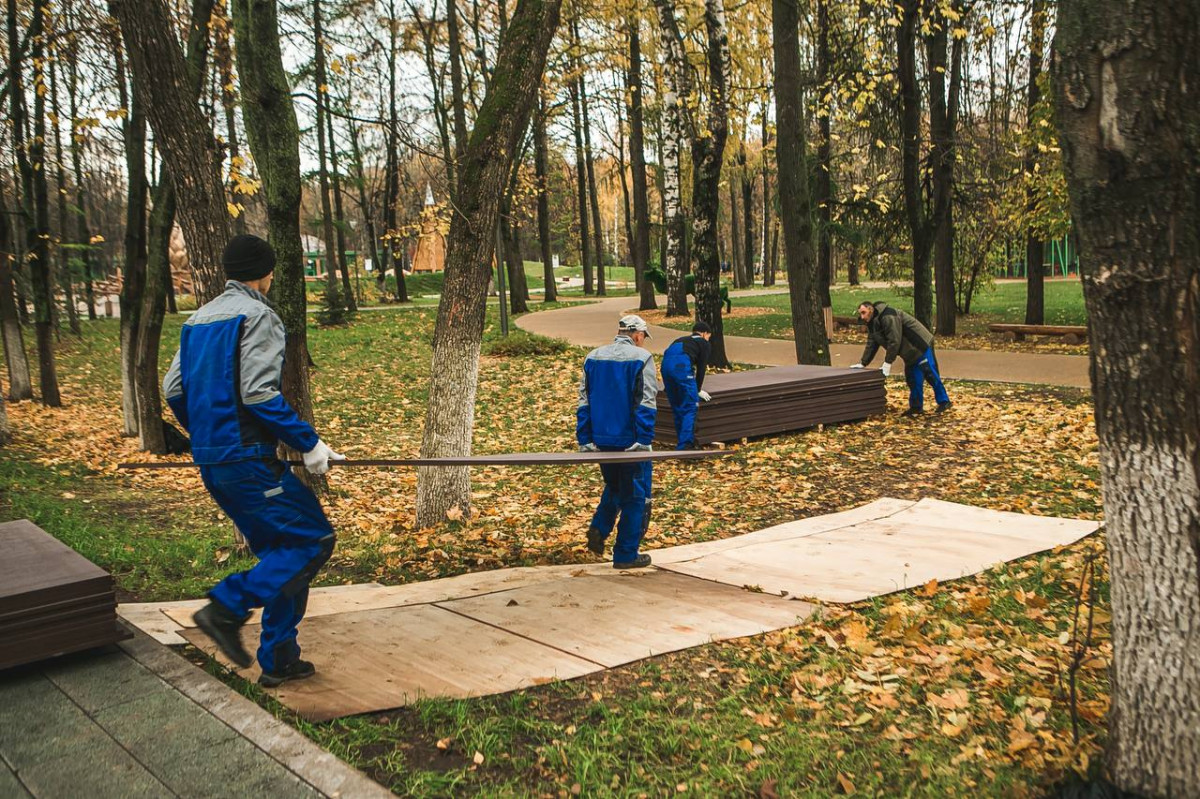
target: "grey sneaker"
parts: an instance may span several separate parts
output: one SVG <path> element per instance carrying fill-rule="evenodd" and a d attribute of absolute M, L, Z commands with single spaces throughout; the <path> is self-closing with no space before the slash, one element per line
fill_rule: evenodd
<path fill-rule="evenodd" d="M 613 564 L 614 569 L 622 570 L 629 569 L 643 568 L 651 565 L 651 557 L 647 554 L 643 553 L 638 555 L 633 562 L 620 562 L 614 561 Z"/>

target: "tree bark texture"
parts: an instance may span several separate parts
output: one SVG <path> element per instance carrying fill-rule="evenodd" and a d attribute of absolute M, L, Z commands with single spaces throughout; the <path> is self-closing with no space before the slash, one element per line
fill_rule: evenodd
<path fill-rule="evenodd" d="M 769 156 L 770 136 L 768 109 L 768 98 L 764 97 L 761 125 L 762 159 L 762 227 L 763 231 L 762 246 L 763 286 L 767 287 L 775 285 L 775 272 L 770 243 L 775 225 L 772 219 L 773 201 L 772 197 L 769 165 L 771 160 Z"/>
<path fill-rule="evenodd" d="M 805 364 L 830 364 L 829 348 L 819 302 L 811 202 L 809 192 L 798 33 L 799 15 L 798 0 L 772 0 L 772 17 L 777 127 L 776 150 L 781 224 L 797 362 Z"/>
<path fill-rule="evenodd" d="M 547 54 L 558 24 L 561 0 L 519 0 L 499 47 L 495 67 L 460 166 L 457 202 L 451 224 L 443 291 L 434 333 L 433 364 L 421 452 L 423 457 L 465 455 L 471 452 L 479 361 L 498 209 L 542 81 Z M 422 528 L 442 521 L 452 507 L 469 513 L 470 497 L 469 470 L 465 468 L 426 468 L 418 472 L 417 523 Z"/>
<path fill-rule="evenodd" d="M 832 212 L 832 103 L 826 103 L 822 98 L 817 111 L 818 135 L 814 201 L 816 206 L 818 239 L 817 254 L 820 302 L 823 309 L 832 307 L 830 288 L 833 281 L 831 234 Z M 818 97 L 832 96 L 833 86 L 831 81 L 828 0 L 817 0 L 817 52 L 816 77 Z"/>
<path fill-rule="evenodd" d="M 605 280 L 603 234 L 598 197 L 598 191 L 595 173 L 595 162 L 590 133 L 590 115 L 585 76 L 581 70 L 578 80 L 584 141 L 584 151 L 587 183 L 591 216 L 596 272 L 596 292 L 600 297 L 607 294 Z M 575 38 L 578 42 L 578 33 Z"/>
<path fill-rule="evenodd" d="M 275 0 L 234 0 L 233 9 L 238 69 L 241 78 L 242 106 L 249 147 L 263 182 L 269 238 L 278 258 L 271 292 L 285 327 L 287 337 L 282 392 L 299 415 L 310 423 L 313 419 L 309 382 L 304 264 L 300 233 L 301 189 L 298 128 L 288 80 L 282 61 Z"/>
<path fill-rule="evenodd" d="M 109 9 L 119 22 L 128 53 L 135 87 L 140 87 L 157 146 L 169 164 L 178 202 L 178 216 L 189 254 L 189 262 L 200 303 L 207 302 L 222 293 L 225 280 L 221 266 L 221 254 L 232 230 L 223 182 L 220 173 L 221 154 L 207 119 L 189 91 L 188 69 L 181 46 L 174 34 L 169 12 L 163 0 L 110 0 Z"/>
<path fill-rule="evenodd" d="M 951 47 L 952 55 L 947 59 L 948 44 L 952 22 L 939 7 L 933 19 L 933 29 L 926 41 L 929 67 L 931 151 L 933 194 L 934 275 L 937 301 L 936 331 L 939 336 L 956 335 L 956 313 L 957 309 L 954 266 L 954 220 L 953 216 L 955 143 L 963 42 L 962 38 L 955 38 Z M 949 98 L 946 92 L 946 77 L 949 73 Z"/>
<path fill-rule="evenodd" d="M 334 116 L 329 112 L 328 103 L 329 98 L 326 92 L 326 131 L 328 142 L 331 172 L 331 190 L 335 223 L 336 247 L 346 309 L 352 313 L 357 312 L 357 303 L 346 258 L 346 249 L 345 230 L 346 218 L 344 212 L 339 158 L 332 120 Z"/>
<path fill-rule="evenodd" d="M 901 23 L 897 31 L 898 63 L 898 76 L 901 98 L 900 130 L 901 134 L 902 180 L 905 214 L 912 246 L 914 315 L 927 327 L 932 328 L 933 300 L 931 264 L 933 233 L 932 223 L 922 195 L 921 176 L 921 155 L 922 145 L 921 122 L 922 113 L 920 93 L 916 75 L 916 48 L 922 0 L 899 0 L 898 4 L 901 8 Z"/>
<path fill-rule="evenodd" d="M 743 234 L 742 238 L 743 252 L 743 265 L 746 276 L 746 286 L 753 287 L 755 279 L 754 255 L 755 251 L 754 234 L 754 219 L 753 180 L 751 172 L 747 166 L 744 141 L 743 140 L 739 162 L 739 172 L 741 184 Z"/>
<path fill-rule="evenodd" d="M 88 197 L 83 177 L 82 162 L 86 138 L 85 132 L 80 129 L 78 107 L 78 65 L 76 59 L 67 59 L 68 78 L 67 85 L 69 111 L 72 128 L 70 147 L 75 188 L 76 239 L 80 246 L 79 256 L 81 263 L 88 317 L 94 321 L 96 316 L 91 260 L 91 238 L 87 213 Z"/>
<path fill-rule="evenodd" d="M 9 379 L 8 398 L 15 401 L 33 398 L 32 382 L 24 346 L 23 333 L 14 297 L 12 269 L 17 260 L 14 231 L 11 226 L 6 203 L 0 201 L 0 335 L 3 339 L 6 366 Z"/>
<path fill-rule="evenodd" d="M 1200 9 L 1195 2 L 1165 3 L 1158 0 L 1063 0 L 1059 7 L 1054 69 L 1057 115 L 1073 216 L 1079 233 L 1082 279 L 1088 312 L 1092 378 L 1111 575 L 1114 659 L 1110 729 L 1110 771 L 1119 787 L 1143 796 L 1200 797 L 1200 224 Z"/>
<path fill-rule="evenodd" d="M 1043 52 L 1047 17 L 1046 0 L 1031 0 L 1030 35 L 1026 116 L 1028 130 L 1031 134 L 1035 119 L 1035 110 L 1041 98 L 1039 80 L 1042 70 Z M 1025 324 L 1045 324 L 1044 284 L 1045 276 L 1043 243 L 1031 226 L 1026 235 L 1026 272 L 1027 294 Z M 1026 180 L 1031 184 L 1036 158 L 1036 147 L 1031 138 L 1026 150 L 1024 164 Z M 1028 185 L 1026 191 L 1026 205 L 1027 219 L 1031 223 L 1036 207 L 1036 193 L 1032 185 Z"/>
<path fill-rule="evenodd" d="M 643 87 L 641 73 L 640 17 L 635 11 L 627 17 L 629 48 L 629 68 L 626 74 L 627 99 L 629 123 L 629 139 L 633 225 L 633 234 L 631 244 L 632 258 L 640 289 L 639 310 L 653 310 L 658 309 L 652 282 L 641 279 L 650 263 L 650 223 L 648 201 L 648 186 L 645 156 L 644 109 Z"/>
<path fill-rule="evenodd" d="M 655 0 L 658 12 L 661 51 L 666 61 L 666 89 L 663 99 L 664 116 L 662 152 L 665 251 L 664 270 L 667 277 L 667 317 L 689 315 L 684 279 L 688 269 L 684 259 L 685 218 L 682 203 L 682 172 L 680 151 L 686 127 L 685 104 L 690 94 L 690 77 L 675 14 L 674 4 L 669 0 Z"/>
<path fill-rule="evenodd" d="M 583 127 L 580 102 L 579 80 L 571 80 L 569 87 L 572 105 L 574 128 L 574 144 L 575 148 L 580 250 L 584 284 L 584 295 L 591 295 L 594 291 L 594 280 L 591 257 L 591 245 L 589 240 L 588 193 L 587 171 L 583 138 Z M 576 60 L 575 70 L 579 69 Z"/>
<path fill-rule="evenodd" d="M 537 219 L 541 257 L 543 264 L 544 302 L 557 302 L 557 295 L 551 248 L 550 215 L 548 182 L 548 149 L 546 123 L 546 106 L 544 94 L 539 93 L 539 106 L 534 123 L 535 151 L 535 168 L 537 184 Z"/>
<path fill-rule="evenodd" d="M 312 20 L 315 40 L 314 57 L 314 72 L 316 107 L 316 121 L 318 148 L 318 165 L 319 185 L 322 213 L 322 228 L 325 253 L 325 300 L 329 310 L 336 314 L 342 306 L 338 288 L 340 257 L 335 239 L 326 150 L 326 127 L 325 123 L 327 91 L 321 6 L 320 0 L 312 0 Z"/>
<path fill-rule="evenodd" d="M 56 200 L 58 216 L 58 255 L 59 267 L 57 271 L 58 283 L 63 292 L 65 308 L 71 333 L 77 336 L 81 335 L 80 321 L 75 298 L 69 250 L 64 246 L 70 238 L 68 230 L 67 191 L 61 134 L 62 114 L 59 102 L 59 69 L 57 60 L 51 60 L 49 64 L 51 103 L 54 131 L 56 175 Z"/>
<path fill-rule="evenodd" d="M 12 133 L 22 185 L 22 208 L 26 230 L 26 254 L 33 298 L 35 335 L 39 366 L 39 379 L 43 404 L 53 407 L 61 406 L 54 359 L 53 300 L 53 272 L 50 255 L 49 208 L 45 151 L 45 91 L 35 91 L 34 108 L 29 140 L 25 138 L 26 117 L 22 76 L 23 59 L 14 58 L 10 71 L 10 93 L 13 99 Z M 40 70 L 45 66 L 45 40 L 44 21 L 47 13 L 44 0 L 35 0 L 29 32 L 29 60 L 33 67 L 34 86 L 41 86 Z M 11 0 L 8 7 L 10 48 L 16 44 L 16 4 Z"/>
<path fill-rule="evenodd" d="M 145 94 L 135 86 L 130 98 L 125 88 L 124 75 L 119 77 L 123 105 L 128 114 L 123 124 L 126 165 L 127 195 L 124 246 L 125 259 L 121 289 L 119 297 L 123 436 L 138 436 L 138 422 L 136 361 L 137 339 L 147 267 L 147 209 L 148 191 L 145 153 L 147 125 L 144 107 Z"/>

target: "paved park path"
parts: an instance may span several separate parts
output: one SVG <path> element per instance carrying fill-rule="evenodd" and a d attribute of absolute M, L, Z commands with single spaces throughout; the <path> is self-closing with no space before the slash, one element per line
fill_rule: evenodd
<path fill-rule="evenodd" d="M 393 794 L 316 745 L 294 729 L 140 631 L 131 641 L 0 673 L 0 797 L 50 799 L 128 799 L 132 797 L 271 797 L 275 799 L 320 799 L 324 797 L 385 797 Z"/>
<path fill-rule="evenodd" d="M 958 379 L 1040 384 L 1090 388 L 1088 358 L 1084 356 L 948 349 L 937 347 L 937 357 L 943 376 Z M 637 297 L 622 296 L 577 306 L 523 315 L 515 320 L 518 326 L 530 332 L 564 339 L 575 345 L 598 346 L 611 340 L 616 331 L 616 322 L 623 313 L 636 311 Z M 732 361 L 765 366 L 795 365 L 796 361 L 793 341 L 735 336 L 725 336 L 727 354 Z M 684 332 L 652 324 L 648 349 L 659 354 Z M 832 366 L 847 366 L 857 361 L 862 354 L 862 345 L 832 344 L 831 348 Z M 771 292 L 734 292 L 734 298 Z M 901 369 L 892 378 L 904 378 Z M 665 306 L 665 298 L 660 298 L 659 303 Z"/>

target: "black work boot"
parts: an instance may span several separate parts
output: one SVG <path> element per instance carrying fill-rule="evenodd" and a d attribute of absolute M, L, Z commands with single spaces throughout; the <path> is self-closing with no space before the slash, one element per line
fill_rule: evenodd
<path fill-rule="evenodd" d="M 943 413 L 948 410 L 952 407 L 952 401 L 946 401 L 946 402 L 938 404 L 935 412 L 939 414 Z"/>
<path fill-rule="evenodd" d="M 629 569 L 643 568 L 651 565 L 651 558 L 648 554 L 642 553 L 637 556 L 634 561 L 626 562 L 620 562 L 614 561 L 613 564 L 614 569 L 622 570 Z"/>
<path fill-rule="evenodd" d="M 599 530 L 593 527 L 589 527 L 587 534 L 587 549 L 591 552 L 599 556 L 603 556 L 605 551 L 606 536 Z"/>
<path fill-rule="evenodd" d="M 257 681 L 261 686 L 270 688 L 279 686 L 285 682 L 309 678 L 315 674 L 315 667 L 310 661 L 297 660 L 273 672 L 263 672 Z"/>
<path fill-rule="evenodd" d="M 913 417 L 921 415 L 924 413 L 923 409 L 910 408 L 901 414 L 902 417 Z"/>
<path fill-rule="evenodd" d="M 241 644 L 239 632 L 247 617 L 239 617 L 225 606 L 213 599 L 208 604 L 195 614 L 193 618 L 196 626 L 218 646 L 224 655 L 242 669 L 251 665 L 253 659 Z"/>

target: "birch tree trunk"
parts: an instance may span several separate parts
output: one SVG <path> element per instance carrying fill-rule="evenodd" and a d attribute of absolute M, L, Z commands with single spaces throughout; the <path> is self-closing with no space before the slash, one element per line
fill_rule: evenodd
<path fill-rule="evenodd" d="M 685 223 L 682 205 L 680 149 L 685 133 L 684 104 L 690 92 L 686 67 L 686 59 L 678 33 L 673 3 L 668 0 L 655 0 L 660 22 L 660 40 L 667 63 L 666 90 L 663 98 L 664 120 L 662 142 L 664 234 L 666 239 L 664 271 L 667 277 L 667 317 L 689 315 L 685 285 L 684 245 Z"/>
<path fill-rule="evenodd" d="M 434 333 L 433 361 L 421 457 L 463 456 L 471 452 L 480 349 L 486 312 L 487 289 L 496 240 L 497 212 L 542 80 L 547 54 L 558 24 L 561 0 L 519 0 L 497 52 L 496 64 L 459 169 L 457 202 L 451 222 L 443 292 Z M 425 468 L 418 471 L 417 524 L 422 528 L 445 520 L 451 508 L 470 513 L 470 484 L 468 468 Z"/>
<path fill-rule="evenodd" d="M 808 176 L 798 36 L 799 12 L 797 0 L 772 0 L 772 17 L 777 127 L 778 188 L 784 252 L 789 283 L 789 293 L 797 362 L 804 364 L 830 364 L 828 342 L 820 310 L 814 248 L 814 235 Z"/>
<path fill-rule="evenodd" d="M 1059 7 L 1054 68 L 1057 115 L 1073 216 L 1079 233 L 1084 294 L 1089 314 L 1093 389 L 1110 565 L 1114 657 L 1110 728 L 1110 770 L 1118 787 L 1143 796 L 1200 797 L 1200 252 L 1200 22 L 1200 9 L 1195 2 L 1166 3 L 1159 0 L 1063 0 Z"/>

